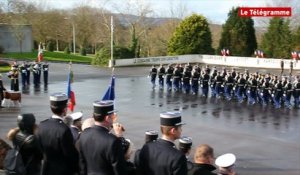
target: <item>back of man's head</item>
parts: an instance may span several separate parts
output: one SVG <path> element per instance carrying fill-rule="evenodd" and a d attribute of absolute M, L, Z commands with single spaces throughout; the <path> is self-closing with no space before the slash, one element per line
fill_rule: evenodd
<path fill-rule="evenodd" d="M 195 163 L 201 163 L 212 164 L 213 162 L 214 152 L 213 148 L 206 144 L 202 144 L 197 147 L 194 155 L 194 159 Z"/>

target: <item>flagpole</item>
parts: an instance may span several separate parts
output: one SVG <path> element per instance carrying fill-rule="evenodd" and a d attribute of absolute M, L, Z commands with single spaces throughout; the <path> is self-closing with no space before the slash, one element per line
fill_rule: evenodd
<path fill-rule="evenodd" d="M 113 39 L 114 27 L 113 20 L 113 16 L 111 16 L 111 25 L 110 23 L 111 29 L 111 58 L 109 67 L 114 67 L 113 51 Z"/>

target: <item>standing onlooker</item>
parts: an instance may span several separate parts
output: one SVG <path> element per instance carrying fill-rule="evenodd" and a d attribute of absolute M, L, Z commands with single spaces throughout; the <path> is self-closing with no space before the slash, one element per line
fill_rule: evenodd
<path fill-rule="evenodd" d="M 283 74 L 284 70 L 284 60 L 282 58 L 280 62 L 281 72 L 281 76 Z"/>
<path fill-rule="evenodd" d="M 81 134 L 82 119 L 83 113 L 81 112 L 77 112 L 73 113 L 70 115 L 72 119 L 71 130 L 73 136 L 74 142 L 75 143 L 79 137 L 80 132 Z"/>
<path fill-rule="evenodd" d="M 42 175 L 72 175 L 78 171 L 78 153 L 76 149 L 73 141 L 73 137 L 70 128 L 62 121 L 66 115 L 67 111 L 67 104 L 68 98 L 66 94 L 62 93 L 55 93 L 50 95 L 50 108 L 53 113 L 52 117 L 40 123 L 38 132 L 38 136 L 42 149 L 44 156 L 43 170 Z"/>
<path fill-rule="evenodd" d="M 91 127 L 95 125 L 95 121 L 94 118 L 88 118 L 84 120 L 82 124 L 81 129 L 83 131 L 86 129 Z"/>
<path fill-rule="evenodd" d="M 158 137 L 158 131 L 154 130 L 149 130 L 145 132 L 145 144 L 150 143 L 148 142 L 156 141 Z M 134 163 L 136 167 L 139 167 L 139 156 L 141 149 L 139 149 L 135 151 L 134 159 Z"/>
<path fill-rule="evenodd" d="M 292 76 L 293 68 L 293 61 L 291 59 L 290 64 L 290 76 Z"/>
<path fill-rule="evenodd" d="M 181 122 L 181 112 L 166 112 L 160 114 L 160 121 L 162 136 L 162 138 L 154 142 L 150 142 L 144 145 L 140 153 L 139 160 L 140 160 L 138 169 L 141 174 L 146 175 L 187 175 L 187 160 L 185 156 L 181 151 L 177 150 L 175 146 L 174 141 L 181 137 L 182 128 L 181 127 L 184 123 Z"/>
<path fill-rule="evenodd" d="M 214 152 L 213 148 L 206 144 L 199 145 L 196 149 L 194 156 L 194 162 L 193 167 L 190 171 L 189 169 L 188 175 L 216 175 L 216 174 L 212 172 L 217 168 L 213 166 L 214 160 Z"/>
<path fill-rule="evenodd" d="M 1 104 L 2 106 L 2 101 L 4 98 L 4 91 L 6 90 L 3 85 L 2 76 L 2 74 L 0 74 L 0 109 L 2 107 Z"/>
<path fill-rule="evenodd" d="M 215 163 L 219 168 L 219 174 L 222 175 L 235 175 L 236 173 L 234 169 L 234 164 L 236 160 L 236 159 L 235 155 L 231 153 L 226 153 L 228 154 L 224 154 L 218 157 L 217 158 L 215 162 Z"/>
<path fill-rule="evenodd" d="M 18 128 L 11 129 L 8 133 L 7 135 L 8 139 L 12 141 L 13 145 L 13 146 L 18 148 L 23 160 L 24 165 L 26 165 L 26 175 L 40 175 L 41 173 L 41 162 L 43 155 L 37 139 L 34 133 L 37 127 L 35 123 L 35 117 L 33 114 L 29 113 L 27 114 L 22 114 L 18 116 L 17 120 L 18 124 Z"/>
<path fill-rule="evenodd" d="M 80 174 L 84 175 L 89 174 L 121 175 L 125 175 L 127 174 L 125 158 L 123 149 L 122 144 L 122 140 L 118 137 L 122 136 L 123 128 L 120 124 L 113 125 L 114 117 L 114 108 L 113 101 L 105 100 L 107 101 L 97 101 L 93 103 L 94 109 L 93 116 L 95 120 L 95 125 L 92 127 L 86 129 L 82 132 L 78 141 L 80 157 Z M 115 132 L 117 131 L 116 135 L 109 133 L 112 128 L 112 125 Z"/>

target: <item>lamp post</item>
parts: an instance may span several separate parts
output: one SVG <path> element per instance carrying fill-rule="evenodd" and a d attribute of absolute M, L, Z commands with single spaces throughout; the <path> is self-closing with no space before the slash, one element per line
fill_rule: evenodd
<path fill-rule="evenodd" d="M 73 52 L 75 55 L 76 51 L 76 40 L 75 37 L 76 39 L 75 34 L 75 26 L 73 21 L 72 23 L 73 37 Z"/>

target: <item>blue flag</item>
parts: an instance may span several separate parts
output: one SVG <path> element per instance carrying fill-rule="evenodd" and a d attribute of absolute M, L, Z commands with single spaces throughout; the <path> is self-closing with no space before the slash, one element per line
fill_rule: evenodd
<path fill-rule="evenodd" d="M 112 76 L 111 81 L 111 83 L 102 99 L 103 100 L 114 100 L 115 98 L 115 88 L 114 90 L 115 86 L 115 76 Z"/>

